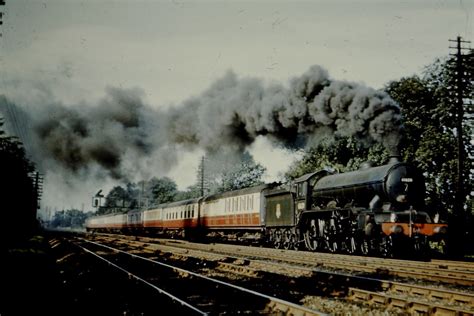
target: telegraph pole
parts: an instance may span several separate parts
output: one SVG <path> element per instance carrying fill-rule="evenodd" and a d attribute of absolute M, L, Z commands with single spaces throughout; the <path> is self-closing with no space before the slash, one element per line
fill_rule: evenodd
<path fill-rule="evenodd" d="M 205 169 L 204 165 L 205 157 L 203 156 L 201 160 L 200 172 L 201 184 L 200 182 L 201 190 L 201 196 L 204 196 L 204 186 L 205 182 L 204 179 L 205 173 Z"/>
<path fill-rule="evenodd" d="M 456 105 L 456 119 L 457 141 L 457 154 L 458 158 L 457 165 L 457 179 L 456 188 L 455 211 L 459 216 L 463 213 L 463 209 L 465 197 L 464 190 L 464 180 L 463 171 L 465 152 L 463 137 L 464 100 L 466 97 L 466 89 L 468 86 L 467 70 L 464 59 L 463 50 L 469 49 L 461 45 L 469 43 L 469 41 L 465 41 L 459 36 L 457 36 L 456 40 L 448 40 L 457 44 L 454 48 L 450 46 L 450 49 L 455 49 L 455 53 L 450 55 L 455 56 L 455 76 L 454 81 L 455 85 Z"/>

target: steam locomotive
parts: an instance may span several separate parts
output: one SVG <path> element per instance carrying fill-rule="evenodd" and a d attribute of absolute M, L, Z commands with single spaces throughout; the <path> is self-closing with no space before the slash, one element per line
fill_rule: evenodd
<path fill-rule="evenodd" d="M 423 175 L 413 166 L 393 156 L 387 164 L 375 167 L 365 163 L 358 171 L 333 174 L 325 170 L 307 174 L 284 185 L 273 183 L 176 202 L 159 205 L 155 208 L 141 211 L 131 211 L 125 214 L 112 214 L 94 217 L 87 220 L 86 227 L 88 231 L 100 231 L 158 235 L 203 240 L 221 240 L 246 242 L 286 249 L 338 252 L 353 254 L 378 255 L 389 257 L 408 255 L 426 255 L 430 241 L 446 244 L 447 224 L 434 223 L 424 209 L 424 197 L 425 189 Z"/>

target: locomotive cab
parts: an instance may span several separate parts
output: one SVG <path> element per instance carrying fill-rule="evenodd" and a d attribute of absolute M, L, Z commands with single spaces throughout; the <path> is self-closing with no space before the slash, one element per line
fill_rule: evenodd
<path fill-rule="evenodd" d="M 318 180 L 327 175 L 331 174 L 329 170 L 322 170 L 304 175 L 294 180 L 295 195 L 295 199 L 296 209 L 301 212 L 301 211 L 314 209 L 315 205 L 313 202 L 313 196 L 312 194 L 314 186 Z"/>

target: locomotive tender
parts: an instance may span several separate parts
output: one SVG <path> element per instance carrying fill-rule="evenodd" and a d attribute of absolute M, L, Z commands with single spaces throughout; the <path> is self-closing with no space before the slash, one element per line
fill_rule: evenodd
<path fill-rule="evenodd" d="M 188 200 L 158 205 L 152 209 L 121 214 L 106 215 L 90 218 L 86 223 L 87 230 L 141 233 L 174 237 L 246 241 L 278 248 L 382 255 L 387 256 L 398 256 L 404 254 L 423 255 L 428 248 L 428 241 L 446 241 L 447 224 L 432 223 L 430 216 L 424 210 L 424 179 L 420 172 L 413 166 L 394 157 L 385 165 L 374 167 L 367 164 L 360 169 L 352 172 L 333 174 L 324 170 L 305 175 L 284 186 L 275 183 L 267 184 Z"/>

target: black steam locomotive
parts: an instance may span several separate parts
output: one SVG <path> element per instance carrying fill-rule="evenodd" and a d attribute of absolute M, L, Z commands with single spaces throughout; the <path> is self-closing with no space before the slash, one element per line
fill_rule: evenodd
<path fill-rule="evenodd" d="M 305 175 L 295 180 L 289 190 L 271 190 L 266 195 L 266 227 L 269 241 L 275 248 L 301 248 L 301 244 L 310 251 L 324 251 L 384 255 L 384 256 L 423 255 L 428 251 L 429 241 L 446 243 L 447 224 L 433 223 L 429 215 L 423 211 L 425 189 L 423 176 L 416 168 L 393 157 L 388 164 L 376 167 L 366 164 L 357 171 L 337 174 L 321 171 Z"/>

